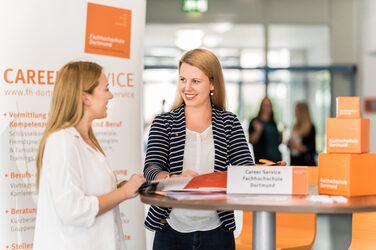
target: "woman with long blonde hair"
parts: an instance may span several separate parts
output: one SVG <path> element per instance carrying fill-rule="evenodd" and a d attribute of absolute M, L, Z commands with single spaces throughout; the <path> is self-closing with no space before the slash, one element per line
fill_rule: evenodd
<path fill-rule="evenodd" d="M 312 122 L 309 110 L 308 104 L 304 102 L 300 102 L 295 104 L 295 123 L 292 130 L 290 138 L 288 142 L 288 146 L 290 149 L 290 165 L 311 166 L 316 166 L 315 157 L 316 150 L 315 135 L 315 128 Z"/>
<path fill-rule="evenodd" d="M 118 204 L 125 200 L 135 197 L 138 187 L 144 182 L 144 178 L 138 174 L 133 175 L 127 183 L 117 188 L 116 177 L 110 167 L 105 154 L 93 132 L 91 124 L 94 119 L 101 119 L 107 117 L 107 105 L 113 96 L 108 87 L 108 82 L 101 66 L 95 63 L 79 61 L 68 63 L 59 70 L 54 88 L 47 126 L 40 143 L 36 161 L 37 165 L 36 187 L 39 192 L 34 243 L 34 250 L 62 249 L 125 249 L 121 222 Z"/>

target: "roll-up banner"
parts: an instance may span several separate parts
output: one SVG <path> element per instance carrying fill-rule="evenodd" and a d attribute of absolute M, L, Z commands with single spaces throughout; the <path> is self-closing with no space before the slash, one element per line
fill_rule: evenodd
<path fill-rule="evenodd" d="M 94 1 L 72 0 L 1 0 L 0 6 L 0 165 L 0 249 L 32 249 L 37 206 L 37 195 L 35 191 L 35 177 L 36 173 L 35 158 L 41 137 L 48 119 L 48 113 L 57 71 L 67 62 L 81 60 L 93 61 L 103 66 L 109 81 L 110 89 L 114 95 L 108 106 L 108 118 L 93 122 L 94 130 L 114 169 L 120 179 L 127 179 L 132 173 L 140 173 L 142 169 L 141 93 L 142 89 L 143 35 L 145 24 L 146 0 L 98 0 Z M 127 249 L 145 249 L 145 231 L 143 225 L 144 209 L 138 198 L 123 202 L 120 206 Z"/>

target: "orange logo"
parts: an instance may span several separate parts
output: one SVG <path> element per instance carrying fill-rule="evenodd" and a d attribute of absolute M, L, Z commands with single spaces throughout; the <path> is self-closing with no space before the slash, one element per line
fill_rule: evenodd
<path fill-rule="evenodd" d="M 85 52 L 87 53 L 110 56 L 125 58 L 130 58 L 131 25 L 131 19 L 132 11 L 130 10 L 90 3 L 88 3 L 87 16 L 85 46 Z"/>

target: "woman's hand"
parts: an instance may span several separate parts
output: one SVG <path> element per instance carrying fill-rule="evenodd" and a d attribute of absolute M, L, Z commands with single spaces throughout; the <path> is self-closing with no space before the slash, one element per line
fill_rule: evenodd
<path fill-rule="evenodd" d="M 253 130 L 253 132 L 249 134 L 249 142 L 252 144 L 257 144 L 261 136 L 262 132 L 264 128 L 263 123 L 256 119 L 252 122 Z"/>
<path fill-rule="evenodd" d="M 133 174 L 129 180 L 123 185 L 118 189 L 120 189 L 124 192 L 125 198 L 126 199 L 132 198 L 137 196 L 137 191 L 140 186 L 146 181 L 144 177 L 140 174 Z"/>
<path fill-rule="evenodd" d="M 276 164 L 276 166 L 285 166 L 288 164 L 284 161 L 278 161 Z"/>
<path fill-rule="evenodd" d="M 265 163 L 261 166 L 285 166 L 288 164 L 284 161 L 281 161 L 275 162 L 265 159 L 260 159 L 259 162 L 261 163 Z"/>
<path fill-rule="evenodd" d="M 293 149 L 294 145 L 293 140 L 290 138 L 287 143 L 287 147 L 290 149 Z"/>
<path fill-rule="evenodd" d="M 171 178 L 180 177 L 193 177 L 198 175 L 198 173 L 192 170 L 186 170 L 181 173 L 182 174 L 177 175 L 175 174 L 170 176 Z"/>
<path fill-rule="evenodd" d="M 291 140 L 289 140 L 287 145 L 290 149 L 291 150 L 293 149 L 303 153 L 307 151 L 309 149 L 306 146 L 300 143 L 297 143 L 290 139 Z"/>
<path fill-rule="evenodd" d="M 99 196 L 98 195 L 99 206 L 99 210 L 97 216 L 97 217 L 105 213 L 119 204 L 125 200 L 132 198 L 136 196 L 137 196 L 137 191 L 140 186 L 145 182 L 145 178 L 140 174 L 133 174 L 130 179 L 115 190 L 106 194 Z"/>
<path fill-rule="evenodd" d="M 257 132 L 261 132 L 263 129 L 263 124 L 258 120 L 254 120 L 253 125 L 255 131 Z"/>

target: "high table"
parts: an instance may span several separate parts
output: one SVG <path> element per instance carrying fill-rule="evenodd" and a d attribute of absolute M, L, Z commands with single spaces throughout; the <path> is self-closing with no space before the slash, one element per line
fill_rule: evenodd
<path fill-rule="evenodd" d="M 239 195 L 229 194 L 223 199 L 185 200 L 175 200 L 170 198 L 157 195 L 152 195 L 149 194 L 140 196 L 142 203 L 164 207 L 195 209 L 222 210 L 236 210 L 253 211 L 253 238 L 252 245 L 254 250 L 274 250 L 276 247 L 276 212 L 318 213 L 332 214 L 376 211 L 376 196 L 348 197 L 348 203 L 336 203 L 328 204 L 318 203 L 306 200 L 308 196 L 278 195 Z"/>

